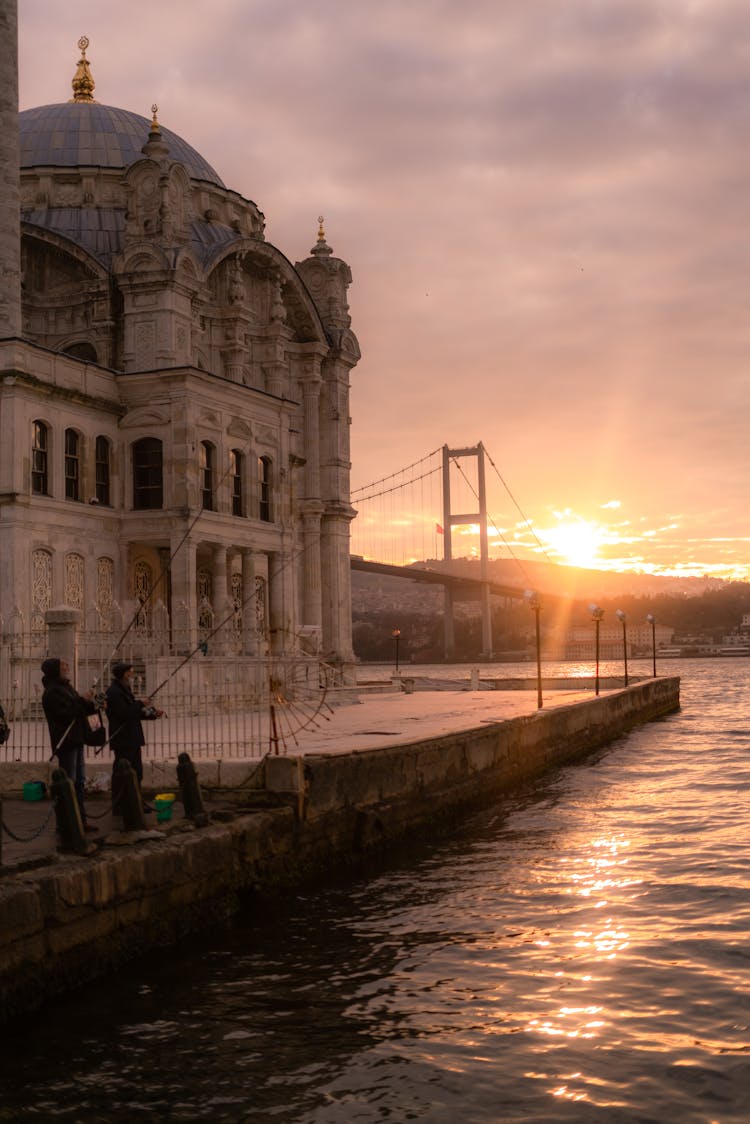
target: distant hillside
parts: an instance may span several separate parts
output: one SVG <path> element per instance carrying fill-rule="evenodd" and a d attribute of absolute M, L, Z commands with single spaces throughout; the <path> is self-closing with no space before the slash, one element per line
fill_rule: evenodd
<path fill-rule="evenodd" d="M 720 579 L 708 577 L 690 578 L 599 571 L 526 560 L 520 563 L 512 559 L 490 561 L 489 569 L 491 579 L 502 583 L 536 589 L 542 592 L 584 600 L 601 600 L 622 595 L 649 596 L 669 594 L 693 597 L 699 596 L 709 589 L 720 589 L 725 583 Z M 423 564 L 431 568 L 474 577 L 479 577 L 479 561 L 475 559 L 455 559 L 448 563 L 441 560 L 428 560 Z"/>
<path fill-rule="evenodd" d="M 524 563 L 522 571 L 514 561 L 490 563 L 490 578 L 503 585 L 537 589 L 542 595 L 545 629 L 566 631 L 572 625 L 591 624 L 587 606 L 594 600 L 605 610 L 607 620 L 611 620 L 616 609 L 624 610 L 629 621 L 643 622 L 651 612 L 660 624 L 670 627 L 686 642 L 725 642 L 725 637 L 744 635 L 750 615 L 750 583 L 726 582 L 714 579 L 681 579 L 583 570 L 537 562 Z M 403 658 L 440 659 L 442 654 L 443 587 L 387 575 L 352 570 L 352 610 L 354 651 L 361 659 L 386 659 L 393 655 L 393 629 L 398 627 Z M 498 652 L 522 650 L 529 644 L 530 615 L 522 600 L 492 597 L 494 651 Z M 460 597 L 453 603 L 458 658 L 473 658 L 481 648 L 479 599 Z M 447 566 L 439 559 L 420 564 L 436 572 L 448 569 L 458 576 L 479 578 L 479 562 L 473 559 L 458 559 Z"/>
<path fill-rule="evenodd" d="M 533 561 L 524 561 L 522 569 L 514 560 L 496 560 L 489 563 L 490 578 L 500 583 L 583 602 L 602 602 L 621 597 L 644 598 L 659 597 L 698 598 L 708 591 L 722 590 L 730 584 L 714 578 L 680 578 L 587 570 Z M 352 571 L 353 616 L 394 609 L 428 615 L 441 612 L 443 605 L 443 587 L 413 583 L 396 577 Z M 450 563 L 432 559 L 415 564 L 413 568 L 427 568 L 475 578 L 479 578 L 479 563 L 477 559 L 453 559 Z"/>

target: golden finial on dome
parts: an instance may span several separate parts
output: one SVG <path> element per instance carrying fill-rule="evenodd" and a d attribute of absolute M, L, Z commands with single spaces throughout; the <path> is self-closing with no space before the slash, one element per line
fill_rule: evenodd
<path fill-rule="evenodd" d="M 160 126 L 157 117 L 158 110 L 158 106 L 155 102 L 151 107 L 152 117 L 151 128 L 151 132 L 160 132 Z"/>
<path fill-rule="evenodd" d="M 332 252 L 326 241 L 326 237 L 324 227 L 324 218 L 321 214 L 318 218 L 319 227 L 316 245 L 311 249 L 310 253 L 319 258 L 331 256 Z"/>
<path fill-rule="evenodd" d="M 89 45 L 89 40 L 85 35 L 79 39 L 78 44 L 81 54 L 73 80 L 72 85 L 74 95 L 71 101 L 79 103 L 94 103 L 93 93 L 95 85 L 86 56 L 86 50 Z"/>

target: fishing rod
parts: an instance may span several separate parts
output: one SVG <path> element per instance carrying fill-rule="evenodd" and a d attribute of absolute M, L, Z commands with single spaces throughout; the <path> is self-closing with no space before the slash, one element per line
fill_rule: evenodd
<path fill-rule="evenodd" d="M 234 618 L 238 611 L 243 610 L 256 595 L 256 591 L 252 588 L 238 606 L 235 604 L 225 617 L 190 650 L 176 667 L 148 694 L 149 704 L 155 697 L 199 652 L 204 653 L 208 642 Z M 312 544 L 308 544 L 291 553 L 285 563 L 277 568 L 268 576 L 275 578 L 279 577 L 311 548 Z M 324 706 L 333 714 L 332 708 L 325 703 L 325 693 L 321 698 L 317 708 L 308 720 L 308 724 L 314 720 L 321 712 Z M 95 755 L 100 754 L 124 726 L 120 725 L 115 731 L 110 731 L 104 745 L 95 749 Z M 327 715 L 323 716 L 330 721 Z"/>
<path fill-rule="evenodd" d="M 100 698 L 101 692 L 96 692 L 96 687 L 101 683 L 104 673 L 145 608 L 149 603 L 165 577 L 170 570 L 174 560 L 194 529 L 200 519 L 208 509 L 202 506 L 188 526 L 178 544 L 172 552 L 146 597 L 140 601 L 128 624 L 116 642 L 110 654 L 102 663 L 100 673 L 93 681 L 92 686 L 96 697 Z M 231 458 L 226 470 L 216 484 L 217 491 L 232 470 L 233 464 Z M 241 447 L 242 456 L 246 456 L 248 445 Z"/>
<path fill-rule="evenodd" d="M 239 610 L 243 610 L 256 595 L 256 590 L 252 589 L 239 605 L 234 604 L 229 612 L 210 632 L 206 634 L 175 668 L 165 677 L 149 695 L 152 699 L 198 652 L 205 653 L 205 647 L 212 638 L 233 619 Z M 273 572 L 269 577 L 277 578 L 281 576 L 287 568 L 303 556 L 310 546 L 306 545 L 290 555 L 289 559 L 280 567 Z"/>

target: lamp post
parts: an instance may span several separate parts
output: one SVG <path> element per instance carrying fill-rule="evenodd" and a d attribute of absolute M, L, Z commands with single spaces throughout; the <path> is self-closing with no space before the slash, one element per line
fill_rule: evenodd
<path fill-rule="evenodd" d="M 651 625 L 652 639 L 652 650 L 653 672 L 653 677 L 656 677 L 656 653 L 655 630 L 656 619 L 653 615 L 649 613 L 646 618 L 647 622 Z"/>
<path fill-rule="evenodd" d="M 540 638 L 540 621 L 541 601 L 538 592 L 530 590 L 525 590 L 524 597 L 530 609 L 534 612 L 535 616 L 536 662 L 537 668 L 537 705 L 540 710 L 543 706 L 541 669 Z"/>
<path fill-rule="evenodd" d="M 595 694 L 599 696 L 599 666 L 600 644 L 600 623 L 604 615 L 604 610 L 594 603 L 588 607 L 595 624 L 595 659 L 596 663 L 595 682 Z"/>
<path fill-rule="evenodd" d="M 623 631 L 623 646 L 624 668 L 624 684 L 626 688 L 628 685 L 628 664 L 627 641 L 626 616 L 625 612 L 619 608 L 616 612 L 617 619 L 621 622 Z"/>
<path fill-rule="evenodd" d="M 391 634 L 395 644 L 395 672 L 398 676 L 399 670 L 399 649 L 400 629 L 394 628 Z"/>

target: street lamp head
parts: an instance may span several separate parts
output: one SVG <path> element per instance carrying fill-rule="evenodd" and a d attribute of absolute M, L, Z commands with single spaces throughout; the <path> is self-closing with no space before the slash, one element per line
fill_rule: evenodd
<path fill-rule="evenodd" d="M 624 611 L 620 609 L 618 609 L 615 614 L 618 619 L 621 623 L 625 623 L 626 619 L 626 615 Z"/>
<path fill-rule="evenodd" d="M 536 610 L 541 608 L 541 602 L 539 593 L 534 590 L 526 590 L 524 593 L 524 597 L 530 609 Z"/>
<path fill-rule="evenodd" d="M 646 621 L 650 624 L 652 625 L 656 623 L 655 617 L 651 614 L 649 613 L 646 617 Z"/>
<path fill-rule="evenodd" d="M 400 629 L 396 628 L 395 627 L 392 631 L 392 638 L 396 639 L 401 636 L 400 635 Z"/>
<path fill-rule="evenodd" d="M 603 618 L 604 614 L 604 610 L 595 604 L 589 604 L 589 610 L 592 616 L 595 621 L 599 621 Z"/>

